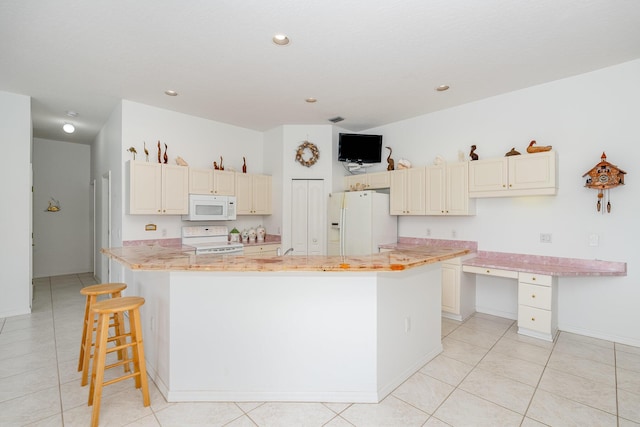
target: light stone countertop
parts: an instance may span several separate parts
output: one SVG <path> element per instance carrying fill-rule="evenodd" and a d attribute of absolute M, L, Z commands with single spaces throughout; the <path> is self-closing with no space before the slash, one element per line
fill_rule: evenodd
<path fill-rule="evenodd" d="M 404 270 L 461 256 L 471 251 L 465 248 L 422 247 L 362 256 L 344 256 L 299 255 L 281 256 L 255 255 L 224 255 L 208 254 L 196 255 L 189 246 L 163 246 L 155 245 L 139 245 L 116 248 L 102 248 L 102 253 L 134 270 L 189 271 L 236 272 L 277 271 L 372 272 L 379 272 Z"/>

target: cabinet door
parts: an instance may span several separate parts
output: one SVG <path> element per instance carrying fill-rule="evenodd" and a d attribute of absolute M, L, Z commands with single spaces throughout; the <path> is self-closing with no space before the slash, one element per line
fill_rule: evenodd
<path fill-rule="evenodd" d="M 459 162 L 455 163 L 447 164 L 446 171 L 446 212 L 450 215 L 471 215 L 475 214 L 475 201 L 469 201 L 468 180 L 468 162 Z"/>
<path fill-rule="evenodd" d="M 405 200 L 405 204 L 409 215 L 424 215 L 426 206 L 425 199 L 425 175 L 426 171 L 424 167 L 416 168 L 407 169 L 407 184 Z"/>
<path fill-rule="evenodd" d="M 509 157 L 509 189 L 526 189 L 549 188 L 555 187 L 556 178 L 555 176 L 556 168 L 555 161 L 556 157 L 554 151 Z"/>
<path fill-rule="evenodd" d="M 445 165 L 440 165 L 438 166 L 431 166 L 426 168 L 426 184 L 425 201 L 426 205 L 425 210 L 426 215 L 446 215 L 446 194 L 445 190 L 446 186 L 446 180 Z"/>
<path fill-rule="evenodd" d="M 460 314 L 460 302 L 459 287 L 460 267 L 454 266 L 444 263 L 443 263 L 441 268 L 442 280 L 442 311 L 457 315 Z"/>
<path fill-rule="evenodd" d="M 236 211 L 237 215 L 246 215 L 251 214 L 252 204 L 252 194 L 251 175 L 242 173 L 242 174 L 239 173 L 235 175 L 236 199 Z"/>
<path fill-rule="evenodd" d="M 160 214 L 162 207 L 162 170 L 160 164 L 130 161 L 129 166 L 130 191 L 129 210 L 129 214 Z"/>
<path fill-rule="evenodd" d="M 367 189 L 381 189 L 390 187 L 390 172 L 379 172 L 366 175 L 367 179 Z"/>
<path fill-rule="evenodd" d="M 189 194 L 211 194 L 213 191 L 213 170 L 209 169 L 203 169 L 189 168 Z"/>
<path fill-rule="evenodd" d="M 472 161 L 469 162 L 469 193 L 492 191 L 505 191 L 509 188 L 507 186 L 508 174 L 508 157 L 502 158 Z"/>
<path fill-rule="evenodd" d="M 266 215 L 272 213 L 271 198 L 272 200 L 272 180 L 271 176 L 263 175 L 254 175 L 252 181 L 252 213 L 259 215 Z"/>
<path fill-rule="evenodd" d="M 407 214 L 405 204 L 405 196 L 406 190 L 405 190 L 407 178 L 405 170 L 399 170 L 390 172 L 390 215 L 403 215 Z"/>
<path fill-rule="evenodd" d="M 176 165 L 170 165 L 162 164 L 162 191 L 163 195 L 162 210 L 163 214 L 179 215 L 188 213 L 189 170 L 187 167 Z"/>
<path fill-rule="evenodd" d="M 344 177 L 344 187 L 345 191 L 355 191 L 356 186 L 360 185 L 365 186 L 362 188 L 367 188 L 367 180 L 366 175 L 349 175 Z"/>
<path fill-rule="evenodd" d="M 235 172 L 227 171 L 213 170 L 213 193 L 217 195 L 226 195 L 231 196 L 235 195 Z"/>

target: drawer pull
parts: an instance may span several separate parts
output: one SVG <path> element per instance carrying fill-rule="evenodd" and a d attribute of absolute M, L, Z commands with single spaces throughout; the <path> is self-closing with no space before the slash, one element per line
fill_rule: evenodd
<path fill-rule="evenodd" d="M 536 277 L 532 277 L 532 281 L 535 281 L 536 279 Z"/>
<path fill-rule="evenodd" d="M 532 294 L 531 297 L 534 298 L 537 296 L 534 294 Z"/>
<path fill-rule="evenodd" d="M 535 321 L 535 317 L 533 317 L 532 316 L 531 321 Z"/>
<path fill-rule="evenodd" d="M 486 270 L 486 273 L 490 273 L 490 270 Z"/>

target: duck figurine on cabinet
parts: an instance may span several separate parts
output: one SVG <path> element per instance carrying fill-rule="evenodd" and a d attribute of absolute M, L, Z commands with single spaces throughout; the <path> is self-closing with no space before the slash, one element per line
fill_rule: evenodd
<path fill-rule="evenodd" d="M 534 153 L 550 151 L 553 147 L 551 145 L 545 146 L 537 146 L 535 140 L 532 140 L 527 148 L 527 152 L 530 153 Z"/>

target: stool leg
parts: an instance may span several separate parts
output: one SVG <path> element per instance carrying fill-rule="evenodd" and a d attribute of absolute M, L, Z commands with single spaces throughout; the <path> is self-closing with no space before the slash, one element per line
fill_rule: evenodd
<path fill-rule="evenodd" d="M 143 400 L 143 405 L 146 407 L 150 405 L 150 401 L 148 387 L 144 349 L 141 328 L 140 314 L 138 309 L 134 309 L 129 311 L 130 326 L 132 343 L 136 344 L 132 346 L 133 352 L 134 368 L 134 372 L 139 372 L 139 376 L 136 377 L 136 388 L 142 388 Z"/>
<path fill-rule="evenodd" d="M 91 378 L 91 383 L 89 393 L 88 405 L 93 405 L 91 427 L 98 427 L 101 398 L 104 379 L 104 371 L 106 363 L 106 356 L 108 333 L 110 317 L 108 314 L 99 314 L 98 319 L 97 334 L 94 355 L 94 361 Z"/>
<path fill-rule="evenodd" d="M 82 366 L 82 371 L 81 386 L 85 386 L 88 382 L 89 364 L 90 362 L 93 338 L 93 333 L 95 321 L 95 314 L 89 311 L 86 324 L 86 331 L 84 337 L 84 342 L 83 344 L 84 350 Z M 92 295 L 87 298 L 89 306 L 91 306 L 96 303 L 97 299 L 96 295 Z M 94 352 L 95 355 L 95 349 Z"/>
<path fill-rule="evenodd" d="M 84 361 L 85 345 L 88 327 L 88 321 L 90 313 L 90 302 L 89 300 L 90 296 L 87 296 L 85 304 L 85 308 L 83 328 L 79 357 L 78 364 L 78 372 L 83 371 Z"/>
<path fill-rule="evenodd" d="M 126 344 L 125 329 L 125 320 L 124 313 L 113 313 L 114 324 L 115 334 L 120 337 L 117 341 L 117 346 L 122 346 Z M 118 350 L 118 360 L 126 360 L 128 357 L 128 351 L 125 347 L 124 349 Z M 124 366 L 124 372 L 130 372 L 130 364 L 126 363 Z M 121 296 L 119 291 L 117 296 Z"/>

